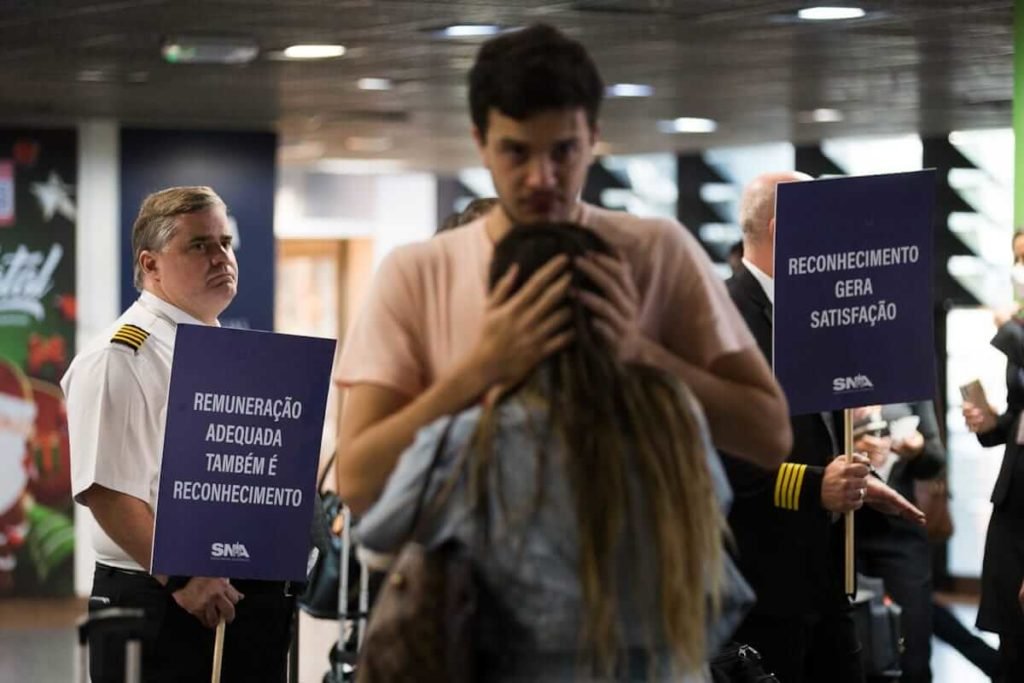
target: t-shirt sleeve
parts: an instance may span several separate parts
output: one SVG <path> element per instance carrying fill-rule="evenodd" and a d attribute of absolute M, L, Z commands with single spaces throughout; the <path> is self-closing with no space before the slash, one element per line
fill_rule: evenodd
<path fill-rule="evenodd" d="M 412 286 L 412 252 L 406 249 L 397 249 L 388 255 L 379 268 L 362 309 L 349 328 L 334 377 L 335 382 L 345 388 L 358 384 L 375 384 L 394 389 L 408 396 L 415 396 L 425 388 L 422 356 L 419 343 L 420 335 L 417 331 L 417 316 L 423 313 L 415 294 L 416 288 Z"/>
<path fill-rule="evenodd" d="M 669 351 L 704 368 L 708 368 L 720 357 L 756 347 L 756 342 L 729 296 L 723 280 L 716 272 L 706 253 L 691 233 L 676 222 L 661 235 L 661 247 L 654 252 L 662 254 L 652 274 L 657 290 L 653 295 L 661 300 L 661 341 Z"/>
<path fill-rule="evenodd" d="M 149 502 L 153 485 L 159 473 L 162 444 L 157 443 L 155 427 L 147 416 L 146 399 L 138 373 L 138 364 L 144 362 L 130 353 L 112 347 L 84 359 L 69 378 L 65 386 L 71 453 L 72 492 L 76 502 L 82 503 L 81 494 L 94 484 Z"/>
<path fill-rule="evenodd" d="M 415 517 L 419 499 L 423 496 L 423 505 L 419 514 L 429 516 L 417 540 L 429 545 L 451 527 L 451 521 L 460 516 L 459 511 L 463 506 L 459 490 L 448 493 L 441 510 L 431 504 L 453 473 L 455 458 L 465 440 L 467 425 L 457 418 L 443 417 L 420 430 L 413 444 L 404 451 L 380 498 L 359 522 L 356 531 L 358 542 L 373 551 L 388 553 L 396 551 L 409 539 L 418 521 Z M 443 437 L 451 425 L 444 452 L 439 454 L 436 466 L 431 473 L 430 465 Z"/>

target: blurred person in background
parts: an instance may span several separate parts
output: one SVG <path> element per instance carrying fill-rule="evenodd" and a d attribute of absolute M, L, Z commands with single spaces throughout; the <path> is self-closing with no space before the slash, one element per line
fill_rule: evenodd
<path fill-rule="evenodd" d="M 991 499 L 993 506 L 986 539 L 982 573 L 982 591 L 977 620 L 978 628 L 1000 634 L 1000 674 L 1005 682 L 1024 681 L 1024 421 L 1020 418 L 1024 405 L 1024 322 L 1018 316 L 1019 307 L 1004 317 L 997 314 L 997 322 L 1002 321 L 991 343 L 1007 357 L 1006 381 L 1007 391 L 1007 408 L 1001 415 L 989 405 L 981 405 L 965 400 L 962 410 L 968 428 L 975 433 L 982 446 L 989 447 L 1005 444 L 1003 459 Z M 1015 296 L 1019 301 L 1024 293 L 1024 234 L 1018 230 L 1013 237 L 1014 268 L 1012 272 Z"/>
<path fill-rule="evenodd" d="M 932 567 L 930 546 L 925 528 L 904 519 L 882 515 L 872 510 L 866 510 L 858 516 L 856 527 L 856 552 L 859 573 L 882 579 L 887 593 L 902 609 L 901 625 L 905 646 L 901 659 L 903 683 L 928 683 L 932 679 L 930 667 L 932 624 Z M 944 469 L 946 458 L 932 401 L 920 401 L 854 409 L 855 450 L 868 455 L 872 465 L 887 483 L 908 499 L 915 500 L 915 482 L 930 480 L 938 476 Z"/>

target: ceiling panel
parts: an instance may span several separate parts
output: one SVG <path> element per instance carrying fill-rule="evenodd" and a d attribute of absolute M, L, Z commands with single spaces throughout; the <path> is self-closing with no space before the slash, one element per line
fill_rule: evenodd
<path fill-rule="evenodd" d="M 284 145 L 306 144 L 328 156 L 406 158 L 419 168 L 449 169 L 475 162 L 465 102 L 465 76 L 480 40 L 445 40 L 433 30 L 451 23 L 494 22 L 513 27 L 546 20 L 587 44 L 608 82 L 646 83 L 655 86 L 653 98 L 608 100 L 603 111 L 603 134 L 614 152 L 665 151 L 784 139 L 806 142 L 829 136 L 922 132 L 1010 125 L 1012 82 L 1012 0 L 963 3 L 944 0 L 896 0 L 859 3 L 869 12 L 863 19 L 828 23 L 797 22 L 799 2 L 686 0 L 469 1 L 425 2 L 390 0 L 145 0 L 94 2 L 3 0 L 0 4 L 0 122 L 67 123 L 84 116 L 114 116 L 131 125 L 269 128 L 280 131 Z M 244 66 L 171 65 L 158 54 L 164 37 L 180 34 L 252 38 L 262 50 L 259 60 Z M 340 42 L 349 49 L 343 58 L 315 62 L 284 62 L 273 55 L 291 43 Z M 711 135 L 659 134 L 655 121 L 685 115 L 714 117 L 720 128 Z M 808 123 L 800 112 L 822 107 L 841 109 L 846 118 L 838 123 Z M 362 77 L 391 78 L 396 86 L 389 92 L 359 91 L 355 82 Z M 388 138 L 390 149 L 353 152 L 352 138 Z"/>

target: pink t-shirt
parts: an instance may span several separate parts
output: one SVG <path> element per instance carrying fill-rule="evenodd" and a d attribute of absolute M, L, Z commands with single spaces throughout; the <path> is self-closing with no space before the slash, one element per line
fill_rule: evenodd
<path fill-rule="evenodd" d="M 439 234 L 431 240 L 401 247 L 390 253 L 380 267 L 363 308 L 349 330 L 334 380 L 344 387 L 365 383 L 387 386 L 414 398 L 467 353 L 475 342 L 486 303 L 487 275 L 493 251 L 483 217 L 463 227 Z M 681 358 L 702 368 L 708 367 L 720 356 L 756 346 L 704 251 L 690 232 L 671 219 L 644 218 L 583 204 L 579 222 L 594 231 L 629 261 L 640 297 L 640 324 L 644 334 Z"/>

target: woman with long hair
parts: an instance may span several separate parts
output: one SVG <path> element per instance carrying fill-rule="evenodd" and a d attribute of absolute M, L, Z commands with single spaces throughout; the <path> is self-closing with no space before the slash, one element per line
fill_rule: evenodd
<path fill-rule="evenodd" d="M 718 616 L 728 561 L 722 552 L 728 490 L 699 405 L 680 380 L 651 367 L 621 362 L 578 296 L 565 301 L 574 343 L 543 361 L 520 385 L 493 392 L 483 403 L 424 428 L 402 458 L 379 501 L 358 526 L 360 543 L 374 551 L 393 552 L 407 539 L 415 500 L 428 480 L 427 537 L 418 539 L 432 546 L 455 538 L 469 548 L 488 598 L 482 608 L 479 647 L 486 680 L 702 680 L 707 653 L 730 631 Z M 578 260 L 593 252 L 609 254 L 611 249 L 592 232 L 570 223 L 515 228 L 496 246 L 490 270 L 491 289 L 514 267 L 514 291 L 551 258 L 563 254 Z M 581 269 L 571 265 L 572 291 L 600 291 Z M 428 471 L 437 448 L 441 449 L 432 473 Z"/>

